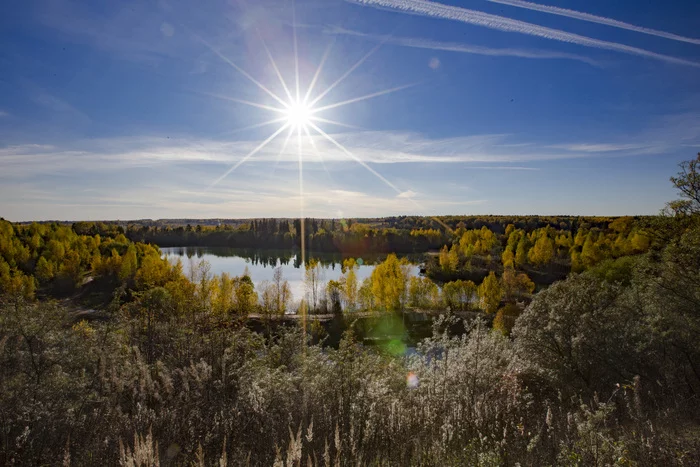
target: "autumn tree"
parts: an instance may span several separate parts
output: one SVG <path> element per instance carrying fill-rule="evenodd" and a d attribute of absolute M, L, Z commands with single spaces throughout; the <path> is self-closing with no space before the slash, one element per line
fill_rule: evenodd
<path fill-rule="evenodd" d="M 487 313 L 492 313 L 496 312 L 504 293 L 500 283 L 494 272 L 492 270 L 478 288 L 478 294 L 480 301 L 481 308 Z"/>
<path fill-rule="evenodd" d="M 153 361 L 154 355 L 154 341 L 155 329 L 157 322 L 166 319 L 173 307 L 172 298 L 167 290 L 161 287 L 156 287 L 143 292 L 138 297 L 138 301 L 132 304 L 132 308 L 137 309 L 145 322 L 146 342 L 146 354 L 149 362 Z"/>
<path fill-rule="evenodd" d="M 436 308 L 439 304 L 439 290 L 436 284 L 427 277 L 421 277 L 411 276 L 409 283 L 409 305 L 415 308 L 422 309 L 431 309 Z"/>
<path fill-rule="evenodd" d="M 274 312 L 279 315 L 284 315 L 287 311 L 292 298 L 291 289 L 287 280 L 283 276 L 283 272 L 281 267 L 278 267 L 274 270 L 272 283 L 274 296 Z"/>
<path fill-rule="evenodd" d="M 52 263 L 46 260 L 46 258 L 42 256 L 39 259 L 36 264 L 35 271 L 35 275 L 40 282 L 44 283 L 48 282 L 52 280 L 55 274 L 54 267 Z"/>
<path fill-rule="evenodd" d="M 554 256 L 554 241 L 548 236 L 546 232 L 542 232 L 528 253 L 528 259 L 531 264 L 538 266 L 546 265 L 549 264 Z"/>
<path fill-rule="evenodd" d="M 246 316 L 255 310 L 258 302 L 258 297 L 253 283 L 249 275 L 244 275 L 234 278 L 235 296 L 235 302 L 238 313 L 243 316 Z"/>
<path fill-rule="evenodd" d="M 527 295 L 532 294 L 535 288 L 534 282 L 524 273 L 517 273 L 511 268 L 506 268 L 501 278 L 501 285 L 503 293 L 503 300 L 511 302 L 522 298 Z"/>
<path fill-rule="evenodd" d="M 340 280 L 340 284 L 341 296 L 345 304 L 345 311 L 353 311 L 357 308 L 358 300 L 358 286 L 357 272 L 358 266 L 356 262 L 353 258 L 348 258 L 343 261 L 342 270 L 343 275 Z"/>
<path fill-rule="evenodd" d="M 600 249 L 594 236 L 594 232 L 589 232 L 584 242 L 580 257 L 581 264 L 586 267 L 590 267 L 596 264 L 602 259 L 602 255 Z"/>
<path fill-rule="evenodd" d="M 529 247 L 529 243 L 526 235 L 523 233 L 520 237 L 516 248 L 515 259 L 515 264 L 519 266 L 525 265 L 527 263 Z"/>
<path fill-rule="evenodd" d="M 326 286 L 326 300 L 328 311 L 337 315 L 338 314 L 342 313 L 342 303 L 341 305 L 342 288 L 341 281 L 329 280 Z"/>
<path fill-rule="evenodd" d="M 225 272 L 219 275 L 215 280 L 214 295 L 212 302 L 212 311 L 216 314 L 223 316 L 227 315 L 232 310 L 234 303 L 234 280 Z"/>
<path fill-rule="evenodd" d="M 405 258 L 399 260 L 395 254 L 390 254 L 385 261 L 376 266 L 371 275 L 372 291 L 376 305 L 386 310 L 397 311 L 403 309 L 406 302 L 407 288 L 410 275 L 410 266 L 408 262 Z"/>
<path fill-rule="evenodd" d="M 515 324 L 517 318 L 522 312 L 520 308 L 514 303 L 507 303 L 505 306 L 499 309 L 494 318 L 493 325 L 493 329 L 499 331 L 505 336 L 509 336 Z"/>
<path fill-rule="evenodd" d="M 374 310 L 375 304 L 375 296 L 374 298 L 372 279 L 371 277 L 368 277 L 363 280 L 361 285 L 358 291 L 358 305 L 360 310 L 370 311 Z"/>
<path fill-rule="evenodd" d="M 472 309 L 474 303 L 478 296 L 477 291 L 477 286 L 471 280 L 456 280 L 444 284 L 442 292 L 444 304 L 452 310 L 458 310 L 462 311 Z"/>
<path fill-rule="evenodd" d="M 501 256 L 502 263 L 504 268 L 508 269 L 509 268 L 514 268 L 515 266 L 515 256 L 513 252 L 510 248 L 506 248 Z"/>
<path fill-rule="evenodd" d="M 309 304 L 312 311 L 317 309 L 320 296 L 320 290 L 322 282 L 322 275 L 323 273 L 321 264 L 316 258 L 310 258 L 305 265 L 305 286 L 307 293 Z"/>

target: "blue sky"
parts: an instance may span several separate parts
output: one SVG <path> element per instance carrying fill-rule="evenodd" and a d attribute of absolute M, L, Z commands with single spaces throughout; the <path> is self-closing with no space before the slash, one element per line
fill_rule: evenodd
<path fill-rule="evenodd" d="M 330 217 L 378 216 L 404 214 L 560 214 L 601 215 L 654 214 L 676 196 L 668 178 L 700 150 L 700 3 L 693 1 L 651 2 L 580 0 L 546 4 L 512 0 L 474 0 L 444 3 L 414 0 L 317 0 L 279 1 L 139 1 L 131 2 L 53 0 L 3 3 L 0 7 L 0 215 L 8 220 L 182 218 L 299 216 Z M 312 128 L 298 142 L 296 129 L 286 145 L 287 128 L 262 148 L 257 147 L 287 122 L 250 127 L 286 115 L 257 106 L 278 107 L 289 100 L 275 70 L 275 65 L 295 98 L 294 29 L 296 33 L 300 91 L 302 98 L 326 54 L 309 100 L 331 88 L 314 107 L 353 101 L 314 115 L 348 126 L 319 121 L 314 122 L 330 139 Z M 300 193 L 299 151 L 301 151 L 303 188 Z"/>

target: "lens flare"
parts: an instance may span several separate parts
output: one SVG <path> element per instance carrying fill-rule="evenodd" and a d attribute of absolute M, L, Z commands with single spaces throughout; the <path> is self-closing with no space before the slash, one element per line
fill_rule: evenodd
<path fill-rule="evenodd" d="M 286 109 L 285 113 L 287 124 L 296 129 L 306 129 L 312 120 L 313 109 L 304 103 L 299 101 L 295 101 Z"/>

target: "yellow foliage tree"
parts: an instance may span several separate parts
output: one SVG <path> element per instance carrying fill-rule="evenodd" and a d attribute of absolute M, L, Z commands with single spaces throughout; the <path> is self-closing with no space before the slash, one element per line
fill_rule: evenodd
<path fill-rule="evenodd" d="M 494 272 L 492 270 L 478 288 L 478 292 L 481 308 L 487 313 L 493 313 L 497 310 L 504 293 L 500 283 Z"/>
<path fill-rule="evenodd" d="M 544 233 L 542 233 L 528 253 L 528 259 L 531 264 L 539 266 L 549 264 L 554 256 L 554 241 L 549 236 Z"/>
<path fill-rule="evenodd" d="M 382 309 L 396 311 L 403 309 L 406 299 L 410 267 L 406 259 L 399 260 L 395 254 L 390 254 L 385 261 L 376 266 L 372 272 L 371 281 L 375 304 Z"/>

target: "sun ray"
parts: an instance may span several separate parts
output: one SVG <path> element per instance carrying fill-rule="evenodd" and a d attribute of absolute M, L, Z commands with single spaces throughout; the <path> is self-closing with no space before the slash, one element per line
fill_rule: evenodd
<path fill-rule="evenodd" d="M 237 133 L 245 131 L 270 125 L 275 123 L 279 123 L 287 121 L 287 117 L 282 117 L 270 120 L 263 122 L 232 130 L 226 132 L 223 134 L 230 134 Z"/>
<path fill-rule="evenodd" d="M 298 48 L 297 37 L 296 24 L 295 1 L 293 0 L 292 1 L 293 30 L 293 41 L 294 49 L 295 67 L 296 89 L 296 102 L 299 102 L 300 98 L 300 86 L 299 69 Z"/>
<path fill-rule="evenodd" d="M 309 142 L 313 149 L 316 155 L 319 159 L 325 171 L 328 176 L 330 181 L 335 185 L 335 182 L 328 169 L 325 163 L 324 159 L 315 143 L 307 125 L 303 127 L 308 138 Z"/>
<path fill-rule="evenodd" d="M 388 186 L 398 193 L 402 193 L 403 192 L 392 183 L 357 156 L 352 153 L 342 145 L 316 125 L 312 122 L 308 122 L 310 126 L 342 151 L 348 156 L 357 162 L 369 171 L 383 182 Z"/>
<path fill-rule="evenodd" d="M 403 193 L 401 190 L 372 168 L 358 157 L 353 154 L 329 135 L 313 123 L 309 123 L 314 129 L 336 146 L 347 155 L 357 162 L 399 194 Z M 414 199 L 412 198 L 407 198 L 413 205 L 420 210 L 423 210 L 423 206 Z M 444 227 L 452 233 L 452 229 L 444 223 L 435 217 L 430 217 L 436 222 Z"/>
<path fill-rule="evenodd" d="M 201 91 L 195 91 L 196 93 L 210 97 L 242 104 L 262 109 L 280 113 L 284 113 L 288 110 L 285 108 L 279 108 L 253 102 L 241 99 L 234 98 L 218 94 Z"/>
<path fill-rule="evenodd" d="M 258 33 L 259 37 L 265 50 L 271 64 L 284 90 L 290 101 L 293 101 L 292 95 L 283 77 L 266 44 L 259 32 Z"/>
<path fill-rule="evenodd" d="M 412 83 L 410 84 L 404 85 L 389 89 L 350 99 L 336 103 L 313 109 L 312 112 L 315 113 L 339 107 L 353 103 L 358 102 L 391 93 L 411 87 L 416 85 L 419 83 Z"/>
<path fill-rule="evenodd" d="M 306 263 L 305 248 L 305 221 L 303 187 L 303 167 L 302 146 L 301 127 L 297 125 L 298 152 L 299 176 L 300 204 L 300 222 L 301 264 L 305 267 Z M 304 334 L 306 331 L 306 308 L 305 301 L 302 300 L 301 307 L 302 323 Z"/>
<path fill-rule="evenodd" d="M 386 41 L 386 39 L 375 46 L 338 79 L 312 101 L 308 106 L 312 107 L 317 103 L 324 97 L 333 89 L 345 79 L 358 67 L 363 63 L 379 49 Z"/>
<path fill-rule="evenodd" d="M 278 135 L 288 127 L 288 124 L 285 124 L 259 145 L 245 156 L 211 184 L 209 188 L 211 188 L 215 186 L 222 180 L 235 170 L 242 164 L 264 147 Z"/>
<path fill-rule="evenodd" d="M 276 169 L 280 162 L 282 154 L 283 154 L 293 133 L 294 129 L 291 125 L 288 125 L 289 129 L 289 132 L 288 132 L 282 147 L 280 151 L 277 156 L 276 160 L 271 173 L 274 175 Z"/>
<path fill-rule="evenodd" d="M 332 42 L 330 42 L 326 49 L 317 69 L 308 88 L 303 100 L 304 103 L 307 103 L 310 95 L 317 81 L 321 71 L 329 55 L 333 45 L 335 41 L 335 36 Z"/>
<path fill-rule="evenodd" d="M 364 130 L 364 128 L 357 126 L 340 122 L 333 120 L 315 116 L 314 117 L 313 115 L 308 118 L 312 121 L 326 123 L 334 125 L 353 129 Z"/>
<path fill-rule="evenodd" d="M 222 60 L 231 66 L 240 73 L 248 79 L 258 87 L 276 100 L 280 103 L 285 107 L 288 107 L 288 104 L 283 100 L 244 70 L 237 65 L 231 60 L 224 55 L 215 48 L 200 36 L 193 33 L 195 37 L 207 47 Z"/>

